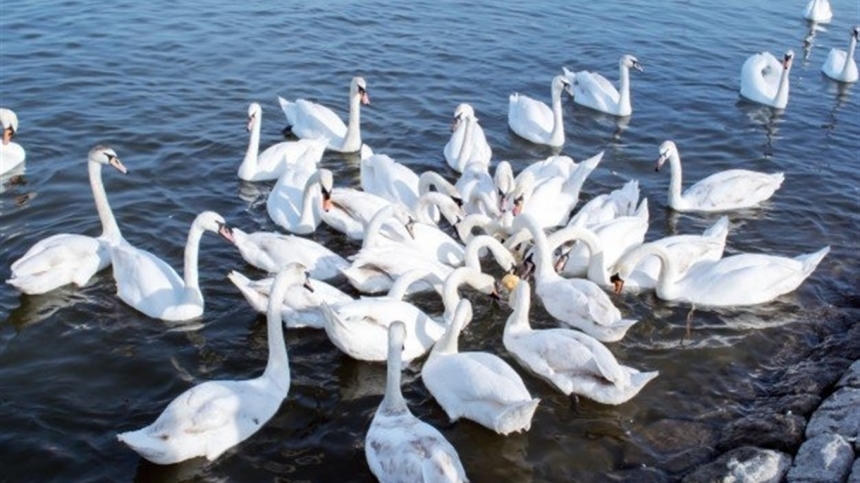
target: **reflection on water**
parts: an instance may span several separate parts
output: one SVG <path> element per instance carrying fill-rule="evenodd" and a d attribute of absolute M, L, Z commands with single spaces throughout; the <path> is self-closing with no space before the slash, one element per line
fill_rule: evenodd
<path fill-rule="evenodd" d="M 785 110 L 772 107 L 757 103 L 752 102 L 745 99 L 740 99 L 736 105 L 739 109 L 745 113 L 750 122 L 763 128 L 765 136 L 765 142 L 763 146 L 763 153 L 766 158 L 771 158 L 774 153 L 774 141 L 779 139 L 778 135 L 778 125 Z"/>

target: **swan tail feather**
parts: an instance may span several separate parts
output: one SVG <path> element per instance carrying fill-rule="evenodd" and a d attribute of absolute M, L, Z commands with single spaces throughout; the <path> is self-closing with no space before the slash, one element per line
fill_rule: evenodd
<path fill-rule="evenodd" d="M 827 246 L 816 252 L 795 257 L 795 260 L 800 261 L 803 265 L 803 271 L 806 275 L 811 274 L 822 260 L 830 251 L 830 246 Z"/>
<path fill-rule="evenodd" d="M 506 409 L 498 414 L 494 420 L 494 428 L 496 432 L 502 435 L 507 435 L 513 432 L 527 431 L 530 429 L 532 418 L 540 400 L 538 397 L 533 399 L 509 405 Z"/>
<path fill-rule="evenodd" d="M 708 238 L 721 239 L 725 239 L 728 233 L 729 225 L 727 216 L 721 216 L 715 223 L 709 227 L 703 232 L 703 236 Z"/>

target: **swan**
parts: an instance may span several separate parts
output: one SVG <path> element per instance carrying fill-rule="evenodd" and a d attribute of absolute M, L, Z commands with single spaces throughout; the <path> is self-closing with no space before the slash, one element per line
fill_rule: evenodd
<path fill-rule="evenodd" d="M 544 228 L 562 226 L 568 223 L 572 211 L 578 202 L 581 189 L 586 179 L 601 161 L 604 153 L 603 151 L 571 168 L 566 176 L 549 176 L 537 179 L 535 171 L 525 171 L 518 181 L 511 197 L 512 206 L 511 211 L 516 217 L 526 213 L 531 216 Z"/>
<path fill-rule="evenodd" d="M 309 279 L 304 286 L 294 285 L 287 290 L 281 306 L 281 318 L 288 328 L 311 328 L 322 329 L 324 325 L 324 320 L 320 307 L 323 300 L 333 304 L 350 301 L 351 297 L 340 290 L 322 281 Z M 252 308 L 261 313 L 266 313 L 272 288 L 273 277 L 252 281 L 242 274 L 234 270 L 228 274 L 228 278 L 240 291 Z"/>
<path fill-rule="evenodd" d="M 475 236 L 474 232 L 475 228 L 479 228 L 485 234 L 491 235 L 496 238 L 503 239 L 509 236 L 513 220 L 513 215 L 510 211 L 506 211 L 498 217 L 493 217 L 479 213 L 467 215 L 455 226 L 458 236 L 464 243 L 468 243 Z"/>
<path fill-rule="evenodd" d="M 576 330 L 565 328 L 532 329 L 529 322 L 531 288 L 527 281 L 518 281 L 510 296 L 512 311 L 504 325 L 503 342 L 505 348 L 521 366 L 547 382 L 565 395 L 577 394 L 603 404 L 616 405 L 622 404 L 638 394 L 647 383 L 658 375 L 658 371 L 644 372 L 620 364 L 606 346 L 591 336 Z"/>
<path fill-rule="evenodd" d="M 789 73 L 791 69 L 794 54 L 793 50 L 788 50 L 781 62 L 768 52 L 757 53 L 749 57 L 742 66 L 740 95 L 752 101 L 779 109 L 785 109 L 789 98 Z"/>
<path fill-rule="evenodd" d="M 858 67 L 853 57 L 857 44 L 860 39 L 860 25 L 852 27 L 849 44 L 847 52 L 834 48 L 831 49 L 826 60 L 822 66 L 821 70 L 827 76 L 838 81 L 848 83 L 852 83 L 858 81 Z"/>
<path fill-rule="evenodd" d="M 630 68 L 642 72 L 643 69 L 636 58 L 626 53 L 619 60 L 619 91 L 602 75 L 588 71 L 572 72 L 563 67 L 564 74 L 570 83 L 574 102 L 598 111 L 621 117 L 630 116 L 632 112 L 630 93 Z"/>
<path fill-rule="evenodd" d="M 804 10 L 803 15 L 804 18 L 810 21 L 820 23 L 829 23 L 832 19 L 832 11 L 829 0 L 809 0 Z"/>
<path fill-rule="evenodd" d="M 191 225 L 185 247 L 184 264 L 184 275 L 181 279 L 174 269 L 161 259 L 149 252 L 132 246 L 126 242 L 111 247 L 111 257 L 118 296 L 128 305 L 150 317 L 170 321 L 182 321 L 201 316 L 204 308 L 204 299 L 198 283 L 198 257 L 200 241 L 204 232 L 209 231 L 217 233 L 230 242 L 234 242 L 231 230 L 221 216 L 214 212 L 204 211 L 197 216 Z"/>
<path fill-rule="evenodd" d="M 279 226 L 289 232 L 299 234 L 309 234 L 315 231 L 321 221 L 319 214 L 320 210 L 314 207 L 314 203 L 321 204 L 321 197 L 320 186 L 331 189 L 332 181 L 330 177 L 322 179 L 323 173 L 317 173 L 319 163 L 325 148 L 325 140 L 303 140 L 302 142 L 309 143 L 308 149 L 293 163 L 288 165 L 268 194 L 266 202 L 266 209 L 270 219 Z"/>
<path fill-rule="evenodd" d="M 473 108 L 470 104 L 462 103 L 455 109 L 451 137 L 443 151 L 446 161 L 451 168 L 461 174 L 466 165 L 471 162 L 476 162 L 480 164 L 489 165 L 492 155 L 492 150 L 488 143 L 484 132 L 478 121 Z"/>
<path fill-rule="evenodd" d="M 636 321 L 621 318 L 620 311 L 614 306 L 606 293 L 595 283 L 586 279 L 565 279 L 555 272 L 549 244 L 541 226 L 528 214 L 516 216 L 513 226 L 515 233 L 525 229 L 531 233 L 534 244 L 534 251 L 531 257 L 535 269 L 534 276 L 537 294 L 547 311 L 555 318 L 582 331 L 603 342 L 613 342 L 621 339 Z"/>
<path fill-rule="evenodd" d="M 313 278 L 327 280 L 337 277 L 341 274 L 341 270 L 349 265 L 348 261 L 336 253 L 316 241 L 295 235 L 261 231 L 251 233 L 247 233 L 233 226 L 231 230 L 235 244 L 244 260 L 251 265 L 269 273 L 277 273 L 290 263 L 299 263 L 308 268 Z"/>
<path fill-rule="evenodd" d="M 355 240 L 362 240 L 365 236 L 365 227 L 379 210 L 391 204 L 388 200 L 379 196 L 356 189 L 343 187 L 331 187 L 333 177 L 329 169 L 320 169 L 319 181 L 322 200 L 322 210 L 319 214 L 320 220 L 332 228 L 344 234 L 349 238 Z"/>
<path fill-rule="evenodd" d="M 458 352 L 458 340 L 460 333 L 472 318 L 472 308 L 469 300 L 463 299 L 458 303 L 453 317 L 444 335 L 436 342 L 422 367 L 421 378 L 426 387 L 453 422 L 461 418 L 469 419 L 499 434 L 507 435 L 513 432 L 529 431 L 535 410 L 540 400 L 531 396 L 522 379 L 509 364 L 494 354 L 476 351 Z"/>
<path fill-rule="evenodd" d="M 295 163 L 313 143 L 326 141 L 307 140 L 285 141 L 272 145 L 260 153 L 259 149 L 260 133 L 262 121 L 262 109 L 258 103 L 252 102 L 248 109 L 247 129 L 250 133 L 249 144 L 244 158 L 238 170 L 238 178 L 247 181 L 260 181 L 277 180 L 288 166 Z"/>
<path fill-rule="evenodd" d="M 279 96 L 278 100 L 287 119 L 288 127 L 297 137 L 314 139 L 319 138 L 328 138 L 328 149 L 339 152 L 348 153 L 358 152 L 361 148 L 362 144 L 360 129 L 360 105 L 370 103 L 365 80 L 358 76 L 351 79 L 349 95 L 349 116 L 347 125 L 329 108 L 323 105 L 302 99 L 291 102 Z"/>
<path fill-rule="evenodd" d="M 122 237 L 118 226 L 110 207 L 102 181 L 101 168 L 105 165 L 112 166 L 121 173 L 126 174 L 127 170 L 112 148 L 99 144 L 89 151 L 87 164 L 90 183 L 98 214 L 102 227 L 102 235 L 95 237 L 74 234 L 56 234 L 36 243 L 20 258 L 11 264 L 11 276 L 6 282 L 26 294 L 42 294 L 73 282 L 76 286 L 84 286 L 94 274 L 111 264 L 110 246 L 121 243 Z"/>
<path fill-rule="evenodd" d="M 681 162 L 677 147 L 673 141 L 666 141 L 661 144 L 655 170 L 659 170 L 668 159 L 671 173 L 668 195 L 668 205 L 673 209 L 680 212 L 696 211 L 703 212 L 725 211 L 753 207 L 770 198 L 781 185 L 784 179 L 784 174 L 780 172 L 770 174 L 747 170 L 735 169 L 718 172 L 697 182 L 681 193 L 682 179 Z"/>
<path fill-rule="evenodd" d="M 387 341 L 388 347 L 386 389 L 383 399 L 374 415 L 364 441 L 365 455 L 370 470 L 380 482 L 441 483 L 464 483 L 469 481 L 456 450 L 437 429 L 415 417 L 409 410 L 401 391 L 401 353 L 407 333 L 406 325 L 397 321 L 388 328 Z"/>
<path fill-rule="evenodd" d="M 2 142 L 0 145 L 0 175 L 6 174 L 24 162 L 26 157 L 25 151 L 21 145 L 12 141 L 18 130 L 18 118 L 14 111 L 6 108 L 0 108 L 0 123 L 3 129 Z"/>
<path fill-rule="evenodd" d="M 384 154 L 375 154 L 360 160 L 360 183 L 361 189 L 368 193 L 376 195 L 393 203 L 399 203 L 410 209 L 414 209 L 417 203 L 419 195 L 419 176 L 409 168 Z"/>
<path fill-rule="evenodd" d="M 810 275 L 830 249 L 829 245 L 814 253 L 797 256 L 793 258 L 764 254 L 745 253 L 722 258 L 715 261 L 698 262 L 681 275 L 678 265 L 664 247 L 651 243 L 646 243 L 624 255 L 611 271 L 616 291 L 620 291 L 633 268 L 641 258 L 651 255 L 656 255 L 662 264 L 655 289 L 656 295 L 663 300 L 685 302 L 702 306 L 739 306 L 765 303 L 794 290 Z"/>
<path fill-rule="evenodd" d="M 481 163 L 471 163 L 467 164 L 454 186 L 463 202 L 463 209 L 466 214 L 481 213 L 496 217 L 502 208 L 509 193 L 513 191 L 514 179 L 512 167 L 508 161 L 500 161 L 491 176 L 488 165 Z"/>
<path fill-rule="evenodd" d="M 257 432 L 278 410 L 288 394 L 291 381 L 289 363 L 280 316 L 280 301 L 291 286 L 304 283 L 307 275 L 300 265 L 294 263 L 276 276 L 267 313 L 267 335 L 269 350 L 267 366 L 261 376 L 253 379 L 208 381 L 190 388 L 173 400 L 151 425 L 137 430 L 120 433 L 116 437 L 146 459 L 156 464 L 167 465 L 202 456 L 211 461 Z"/>
<path fill-rule="evenodd" d="M 623 216 L 632 216 L 636 211 L 639 202 L 640 192 L 637 180 L 631 180 L 621 188 L 594 197 L 581 207 L 569 220 L 568 226 L 577 226 L 592 227 Z"/>
<path fill-rule="evenodd" d="M 509 98 L 508 125 L 515 134 L 534 143 L 547 145 L 553 147 L 560 147 L 564 145 L 565 138 L 561 100 L 561 94 L 564 89 L 571 94 L 570 83 L 565 76 L 560 75 L 553 78 L 551 85 L 551 91 L 552 107 L 524 95 L 516 93 L 511 94 Z"/>

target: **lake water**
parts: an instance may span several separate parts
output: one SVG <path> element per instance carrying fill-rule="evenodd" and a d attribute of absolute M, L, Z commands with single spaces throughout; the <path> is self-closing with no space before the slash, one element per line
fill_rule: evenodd
<path fill-rule="evenodd" d="M 672 234 L 701 232 L 716 216 L 678 215 L 666 209 L 667 172 L 653 170 L 659 144 L 668 138 L 678 142 L 688 184 L 718 170 L 737 168 L 786 172 L 783 187 L 760 209 L 732 213 L 727 253 L 762 252 L 793 256 L 831 245 L 831 253 L 799 289 L 769 304 L 745 309 L 705 310 L 660 301 L 648 293 L 614 298 L 624 315 L 641 320 L 622 341 L 608 346 L 622 363 L 661 373 L 636 398 L 618 407 L 572 401 L 520 370 L 531 392 L 542 399 L 529 433 L 501 437 L 470 422 L 450 423 L 419 380 L 420 360 L 404 372 L 404 393 L 413 412 L 442 431 L 456 447 L 473 482 L 636 481 L 679 477 L 712 454 L 708 446 L 724 423 L 744 413 L 775 371 L 815 338 L 816 324 L 831 314 L 857 307 L 860 254 L 860 91 L 828 80 L 818 71 L 831 46 L 846 49 L 849 29 L 860 20 L 857 1 L 833 0 L 833 23 L 813 31 L 800 16 L 805 2 L 559 2 L 351 2 L 138 2 L 3 2 L 0 6 L 0 105 L 14 109 L 21 120 L 17 141 L 27 149 L 25 184 L 5 184 L 0 199 L 0 278 L 8 278 L 10 264 L 38 240 L 61 231 L 97 235 L 100 231 L 84 166 L 87 150 L 99 143 L 111 143 L 129 170 L 126 176 L 105 169 L 105 188 L 125 238 L 180 268 L 187 227 L 198 212 L 212 209 L 243 230 L 275 230 L 262 202 L 272 183 L 242 183 L 235 174 L 247 146 L 246 111 L 253 100 L 264 107 L 262 145 L 279 142 L 285 121 L 275 97 L 318 99 L 345 116 L 348 82 L 353 75 L 365 76 L 372 104 L 361 111 L 363 141 L 420 172 L 431 168 L 454 180 L 441 155 L 456 105 L 471 102 L 494 150 L 494 160 L 510 160 L 517 171 L 552 152 L 517 139 L 506 126 L 507 96 L 515 90 L 548 102 L 550 79 L 564 67 L 599 71 L 615 82 L 619 56 L 634 53 L 646 71 L 632 74 L 634 114 L 625 124 L 564 101 L 566 143 L 561 152 L 579 160 L 605 150 L 603 161 L 583 187 L 584 201 L 637 178 L 650 206 L 649 240 Z M 116 440 L 116 433 L 149 424 L 176 395 L 197 381 L 254 377 L 265 368 L 265 318 L 252 311 L 225 275 L 233 269 L 259 277 L 225 241 L 206 235 L 201 245 L 200 276 L 207 312 L 189 328 L 150 319 L 118 301 L 110 269 L 99 273 L 85 289 L 66 288 L 41 296 L 23 296 L 4 283 L 0 291 L 0 455 L 4 481 L 374 481 L 365 463 L 362 440 L 383 392 L 384 366 L 356 362 L 339 353 L 320 330 L 287 331 L 293 381 L 287 401 L 261 431 L 211 464 L 199 460 L 169 467 L 152 466 Z M 787 48 L 796 51 L 788 109 L 779 113 L 738 100 L 740 67 L 749 54 L 766 49 L 780 56 Z M 460 343 L 461 350 L 487 350 L 505 357 L 500 334 L 509 309 L 472 295 L 476 316 Z M 338 185 L 358 185 L 356 157 L 325 153 L 322 164 L 335 170 Z M 357 245 L 323 227 L 313 237 L 346 256 Z M 541 309 L 534 309 L 535 326 L 556 325 Z M 439 314 L 438 300 L 426 295 L 415 302 Z"/>

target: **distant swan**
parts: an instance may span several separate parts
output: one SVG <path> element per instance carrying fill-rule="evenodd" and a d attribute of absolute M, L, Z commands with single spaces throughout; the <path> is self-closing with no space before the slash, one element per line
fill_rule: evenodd
<path fill-rule="evenodd" d="M 852 27 L 847 53 L 839 49 L 833 48 L 829 52 L 828 56 L 821 69 L 824 74 L 833 79 L 841 82 L 852 83 L 858 81 L 858 67 L 853 57 L 857 44 L 860 39 L 860 25 Z"/>
<path fill-rule="evenodd" d="M 348 124 L 344 124 L 340 117 L 329 108 L 323 105 L 302 99 L 291 102 L 286 100 L 279 96 L 279 102 L 287 120 L 289 129 L 299 138 L 312 139 L 325 138 L 329 140 L 328 148 L 338 152 L 349 153 L 358 152 L 362 145 L 360 130 L 360 104 L 370 104 L 365 80 L 361 77 L 354 77 L 351 81 L 349 95 L 349 111 Z"/>
<path fill-rule="evenodd" d="M 472 162 L 489 165 L 492 155 L 492 150 L 487 141 L 483 129 L 478 123 L 473 107 L 466 103 L 461 103 L 455 110 L 451 136 L 443 151 L 446 160 L 449 166 L 457 172 L 462 173 L 466 165 Z"/>
<path fill-rule="evenodd" d="M 628 116 L 632 114 L 629 73 L 631 68 L 641 72 L 643 70 L 637 59 L 631 55 L 623 55 L 619 61 L 619 89 L 614 88 L 613 84 L 600 74 L 587 71 L 572 72 L 563 67 L 564 74 L 570 82 L 574 102 L 592 109 L 617 116 Z"/>
<path fill-rule="evenodd" d="M 752 101 L 779 109 L 786 108 L 789 98 L 789 75 L 792 65 L 794 51 L 788 50 L 781 62 L 768 52 L 757 53 L 749 57 L 742 66 L 740 95 Z"/>
<path fill-rule="evenodd" d="M 364 445 L 366 460 L 371 471 L 380 482 L 439 483 L 465 483 L 469 481 L 456 450 L 437 429 L 415 417 L 409 410 L 401 391 L 401 354 L 407 330 L 403 322 L 394 322 L 388 329 L 387 377 L 385 395 L 375 414 L 365 437 Z"/>
<path fill-rule="evenodd" d="M 102 227 L 102 233 L 98 238 L 75 234 L 57 234 L 40 241 L 33 246 L 20 258 L 11 264 L 11 277 L 6 281 L 25 294 L 41 294 L 73 282 L 76 286 L 84 286 L 94 274 L 111 264 L 110 246 L 121 243 L 122 237 L 119 228 L 109 205 L 103 184 L 101 170 L 103 165 L 110 165 L 125 175 L 127 170 L 111 147 L 99 145 L 89 151 L 87 163 L 90 183 L 98 214 Z"/>
<path fill-rule="evenodd" d="M 217 233 L 232 243 L 232 233 L 221 216 L 211 211 L 204 211 L 197 216 L 191 225 L 185 247 L 184 266 L 184 277 L 180 277 L 173 268 L 161 259 L 149 252 L 124 243 L 111 247 L 111 254 L 114 278 L 116 282 L 118 296 L 128 305 L 150 317 L 170 321 L 179 321 L 188 320 L 202 315 L 204 308 L 204 299 L 198 283 L 198 256 L 200 240 L 205 230 Z"/>
<path fill-rule="evenodd" d="M 0 108 L 0 122 L 3 130 L 2 139 L 2 144 L 0 144 L 0 175 L 10 172 L 25 161 L 26 155 L 25 151 L 21 145 L 12 141 L 18 130 L 18 118 L 14 111 L 6 108 Z"/>
<path fill-rule="evenodd" d="M 829 0 L 810 0 L 804 9 L 803 16 L 807 20 L 819 23 L 827 23 L 831 21 L 833 15 Z"/>
<path fill-rule="evenodd" d="M 655 170 L 658 171 L 667 160 L 670 165 L 671 179 L 668 192 L 668 205 L 673 209 L 680 212 L 693 211 L 710 212 L 732 210 L 754 207 L 771 197 L 780 188 L 785 176 L 780 172 L 771 174 L 748 170 L 734 169 L 714 173 L 689 187 L 682 193 L 682 173 L 680 157 L 675 143 L 667 140 L 661 144 Z"/>
<path fill-rule="evenodd" d="M 566 90 L 570 93 L 570 83 L 564 75 L 558 75 L 551 82 L 551 96 L 552 108 L 544 103 L 518 93 L 511 94 L 509 98 L 508 124 L 512 131 L 519 136 L 534 143 L 546 145 L 553 147 L 560 147 L 564 145 L 565 137 L 561 100 L 561 91 Z"/>
<path fill-rule="evenodd" d="M 288 356 L 280 316 L 280 302 L 288 288 L 306 281 L 306 275 L 301 266 L 296 264 L 279 273 L 275 280 L 267 315 L 268 363 L 261 377 L 247 380 L 228 380 L 208 381 L 190 388 L 174 399 L 152 424 L 140 429 L 118 434 L 117 438 L 146 459 L 156 464 L 167 465 L 198 457 L 213 461 L 226 451 L 253 435 L 277 412 L 290 389 L 291 379 Z"/>

